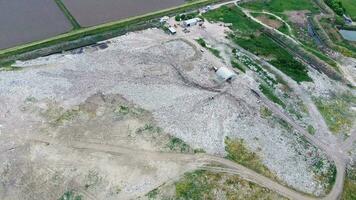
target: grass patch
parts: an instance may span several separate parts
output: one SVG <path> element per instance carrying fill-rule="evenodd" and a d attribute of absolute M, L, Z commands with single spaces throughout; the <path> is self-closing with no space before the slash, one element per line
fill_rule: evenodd
<path fill-rule="evenodd" d="M 199 13 L 197 12 L 191 12 L 193 13 L 183 14 L 179 14 L 175 16 L 175 20 L 178 21 L 182 21 L 192 19 L 196 17 Z"/>
<path fill-rule="evenodd" d="M 316 178 L 323 184 L 323 188 L 325 189 L 326 193 L 330 192 L 335 182 L 336 178 L 337 171 L 335 165 L 330 163 L 326 160 L 321 159 L 320 157 L 316 157 L 312 166 L 312 169 L 315 174 Z"/>
<path fill-rule="evenodd" d="M 312 125 L 308 125 L 307 130 L 309 134 L 314 135 L 316 131 L 314 127 Z"/>
<path fill-rule="evenodd" d="M 228 199 L 242 199 L 246 200 L 267 199 L 273 199 L 277 200 L 281 199 L 285 199 L 271 190 L 262 187 L 256 184 L 243 179 L 236 175 L 230 175 L 223 173 L 216 173 L 203 170 L 198 170 L 193 172 L 187 173 L 178 181 L 175 184 L 175 191 L 176 189 L 175 197 L 161 199 L 178 199 L 201 200 L 209 200 L 220 199 L 221 195 Z"/>
<path fill-rule="evenodd" d="M 1 67 L 0 70 L 0 72 L 5 71 L 3 72 L 14 71 L 19 71 L 23 69 L 22 67 L 10 66 L 4 66 L 6 67 Z"/>
<path fill-rule="evenodd" d="M 68 191 L 64 193 L 58 200 L 82 200 L 83 198 L 83 196 L 75 194 L 75 192 L 73 191 Z"/>
<path fill-rule="evenodd" d="M 157 187 L 156 189 L 152 190 L 148 193 L 146 195 L 149 200 L 153 200 L 156 199 L 156 198 L 159 192 Z"/>
<path fill-rule="evenodd" d="M 150 123 L 149 124 L 145 124 L 144 126 L 137 129 L 136 132 L 138 134 L 143 134 L 144 132 L 155 133 L 161 133 L 162 131 L 162 129 L 161 128 L 154 125 Z"/>
<path fill-rule="evenodd" d="M 15 61 L 9 61 L 7 62 L 0 62 L 0 72 L 3 71 L 18 71 L 24 68 L 13 66 L 15 63 Z"/>
<path fill-rule="evenodd" d="M 259 157 L 256 153 L 250 151 L 245 145 L 243 140 L 241 139 L 231 139 L 227 137 L 225 139 L 225 149 L 227 153 L 227 154 L 226 158 L 230 160 L 234 161 L 255 171 L 266 176 L 271 178 L 276 179 L 276 176 L 264 165 Z"/>
<path fill-rule="evenodd" d="M 260 109 L 260 116 L 263 118 L 267 118 L 272 116 L 272 114 L 273 114 L 271 110 L 264 106 L 263 105 Z"/>
<path fill-rule="evenodd" d="M 329 99 L 314 98 L 314 101 L 320 112 L 324 118 L 330 130 L 331 131 L 336 134 L 342 134 L 346 136 L 351 127 L 356 116 L 355 113 L 350 109 L 351 105 L 356 103 L 356 97 L 352 96 L 352 94 L 347 93 L 339 96 L 333 95 L 335 96 Z"/>
<path fill-rule="evenodd" d="M 318 7 L 310 0 L 271 0 L 265 1 L 255 1 L 244 3 L 240 6 L 254 10 L 267 10 L 273 12 L 278 13 L 286 11 L 299 10 L 308 10 L 315 13 L 319 11 Z"/>
<path fill-rule="evenodd" d="M 232 67 L 235 68 L 239 69 L 241 72 L 245 73 L 246 71 L 246 70 L 243 66 L 236 62 L 237 61 L 232 60 L 231 63 Z"/>
<path fill-rule="evenodd" d="M 272 88 L 270 88 L 267 84 L 261 83 L 263 84 L 260 84 L 259 88 L 264 95 L 270 100 L 284 108 L 286 107 L 286 106 L 282 100 L 275 94 Z"/>
<path fill-rule="evenodd" d="M 203 14 L 203 17 L 212 22 L 220 21 L 226 23 L 231 23 L 232 25 L 232 30 L 237 30 L 241 32 L 248 33 L 250 33 L 262 27 L 261 25 L 257 23 L 251 22 L 245 14 L 235 6 L 231 7 L 225 6 L 223 6 L 219 8 Z"/>
<path fill-rule="evenodd" d="M 344 185 L 344 188 L 341 200 L 355 200 L 356 198 L 356 169 L 354 165 L 350 165 L 347 169 Z"/>
<path fill-rule="evenodd" d="M 220 51 L 209 46 L 207 44 L 203 38 L 198 38 L 200 39 L 196 39 L 197 43 L 201 45 L 203 47 L 207 49 L 214 55 L 219 58 L 221 58 L 220 53 Z"/>
<path fill-rule="evenodd" d="M 185 153 L 192 152 L 192 151 L 191 147 L 182 140 L 176 137 L 172 137 L 169 141 L 167 145 L 168 148 L 172 151 L 177 151 L 183 153 Z"/>
<path fill-rule="evenodd" d="M 356 181 L 353 181 L 348 178 L 345 178 L 343 194 L 342 193 L 342 198 L 340 199 L 345 200 L 355 200 L 356 198 Z"/>

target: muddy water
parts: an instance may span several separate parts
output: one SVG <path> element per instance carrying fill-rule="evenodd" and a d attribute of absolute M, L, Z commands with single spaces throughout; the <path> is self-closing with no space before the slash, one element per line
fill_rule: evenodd
<path fill-rule="evenodd" d="M 100 0 L 63 0 L 66 6 L 72 14 L 82 26 L 91 26 L 96 25 L 107 22 L 123 19 L 128 17 L 140 15 L 159 10 L 183 4 L 186 0 Z"/>
<path fill-rule="evenodd" d="M 0 0 L 0 50 L 29 42 L 48 38 L 68 31 L 72 28 L 70 24 L 53 0 Z"/>

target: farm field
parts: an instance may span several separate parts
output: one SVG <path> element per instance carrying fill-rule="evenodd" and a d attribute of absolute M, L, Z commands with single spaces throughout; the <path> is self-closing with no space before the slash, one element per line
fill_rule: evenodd
<path fill-rule="evenodd" d="M 155 11 L 180 5 L 186 2 L 184 0 L 138 0 L 134 1 L 128 0 L 121 1 L 113 0 L 100 1 L 92 0 L 62 0 L 68 9 L 81 25 L 85 27 L 122 19 Z"/>
<path fill-rule="evenodd" d="M 54 1 L 50 0 L 13 0 L 11 1 L 0 1 L 0 24 L 1 28 L 0 33 L 0 49 L 3 49 L 29 42 L 48 38 L 71 30 L 71 25 Z"/>

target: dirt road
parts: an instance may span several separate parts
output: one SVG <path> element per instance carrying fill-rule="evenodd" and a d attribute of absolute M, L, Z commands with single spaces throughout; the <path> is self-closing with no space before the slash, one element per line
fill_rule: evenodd
<path fill-rule="evenodd" d="M 144 150 L 132 149 L 124 147 L 109 145 L 94 143 L 82 142 L 76 141 L 72 141 L 68 144 L 64 144 L 53 140 L 49 138 L 40 137 L 38 138 L 34 138 L 29 141 L 33 142 L 38 143 L 43 143 L 47 145 L 64 145 L 71 148 L 90 151 L 101 152 L 108 153 L 112 155 L 121 155 L 125 154 L 130 156 L 141 157 L 146 157 L 148 156 L 156 160 L 170 160 L 184 162 L 189 163 L 193 163 L 198 169 L 202 169 L 217 172 L 222 172 L 232 174 L 237 174 L 243 178 L 256 183 L 277 192 L 282 195 L 287 197 L 291 199 L 302 200 L 308 200 L 315 199 L 308 196 L 306 196 L 274 181 L 250 169 L 229 160 L 219 157 L 207 154 L 190 154 L 174 153 L 156 152 Z M 223 167 L 211 167 L 205 165 L 213 162 L 225 166 Z"/>

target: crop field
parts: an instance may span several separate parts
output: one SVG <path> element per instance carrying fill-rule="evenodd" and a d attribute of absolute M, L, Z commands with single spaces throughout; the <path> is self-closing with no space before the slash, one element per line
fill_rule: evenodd
<path fill-rule="evenodd" d="M 71 25 L 54 1 L 50 0 L 12 0 L 10 1 L 0 1 L 0 49 L 8 48 L 17 45 L 47 38 L 69 31 L 72 29 Z"/>
<path fill-rule="evenodd" d="M 99 24 L 122 19 L 151 12 L 176 6 L 183 4 L 186 0 L 138 0 L 134 1 L 128 0 L 121 1 L 113 0 L 100 1 L 92 0 L 63 0 L 64 4 L 72 14 L 77 20 L 81 26 L 91 26 Z"/>

